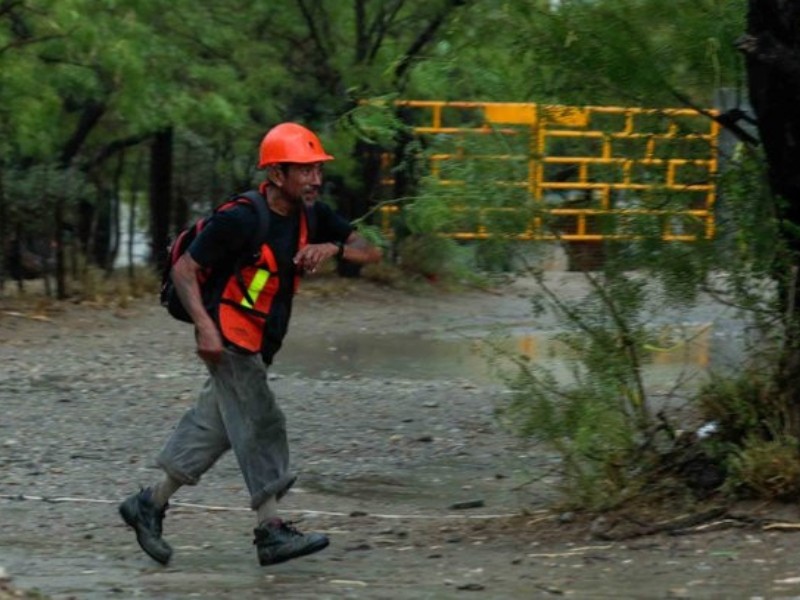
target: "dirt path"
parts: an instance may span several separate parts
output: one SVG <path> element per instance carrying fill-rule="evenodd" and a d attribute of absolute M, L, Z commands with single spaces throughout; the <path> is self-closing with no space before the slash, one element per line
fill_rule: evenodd
<path fill-rule="evenodd" d="M 388 599 L 451 598 L 790 598 L 800 596 L 799 537 L 792 533 L 719 525 L 715 531 L 687 536 L 651 536 L 626 543 L 597 541 L 579 517 L 566 524 L 544 510 L 552 496 L 554 457 L 511 436 L 497 425 L 492 410 L 505 399 L 503 387 L 465 363 L 446 369 L 427 369 L 434 359 L 459 363 L 467 354 L 436 357 L 423 349 L 433 339 L 462 339 L 497 323 L 547 328 L 553 324 L 531 320 L 522 283 L 493 293 L 413 294 L 386 290 L 367 283 L 335 280 L 307 285 L 299 299 L 289 341 L 271 372 L 272 384 L 289 419 L 295 463 L 302 475 L 297 488 L 282 505 L 286 518 L 303 518 L 302 528 L 328 532 L 333 542 L 325 552 L 271 568 L 258 568 L 250 538 L 254 518 L 233 457 L 225 456 L 197 487 L 181 490 L 166 522 L 166 535 L 177 551 L 171 566 L 162 569 L 142 554 L 115 512 L 118 500 L 159 475 L 149 462 L 178 417 L 190 405 L 203 373 L 194 357 L 190 329 L 167 318 L 151 298 L 119 311 L 69 305 L 36 319 L 18 303 L 0 306 L 0 566 L 18 588 L 37 589 L 54 598 L 384 598 Z M 406 349 L 392 361 L 392 339 L 418 339 L 421 362 L 416 364 Z M 574 280 L 564 275 L 562 293 L 580 293 Z M 797 520 L 796 510 L 789 509 L 785 519 Z"/>

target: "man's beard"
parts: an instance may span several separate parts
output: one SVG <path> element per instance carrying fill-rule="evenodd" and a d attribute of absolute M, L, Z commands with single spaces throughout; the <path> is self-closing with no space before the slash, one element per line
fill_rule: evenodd
<path fill-rule="evenodd" d="M 319 186 L 308 186 L 302 190 L 300 195 L 300 199 L 305 202 L 310 204 L 314 202 L 319 195 L 320 190 Z"/>

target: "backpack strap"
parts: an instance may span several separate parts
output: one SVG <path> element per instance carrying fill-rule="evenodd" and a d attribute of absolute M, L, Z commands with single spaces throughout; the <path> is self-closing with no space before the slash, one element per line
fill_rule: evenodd
<path fill-rule="evenodd" d="M 250 255 L 256 255 L 260 250 L 261 246 L 266 239 L 269 226 L 269 210 L 265 197 L 257 190 L 249 190 L 249 191 L 236 195 L 235 198 L 243 198 L 249 201 L 256 211 L 258 226 L 256 235 L 250 242 Z"/>
<path fill-rule="evenodd" d="M 255 209 L 257 220 L 257 230 L 255 235 L 251 238 L 249 248 L 247 254 L 239 257 L 234 267 L 234 276 L 245 298 L 253 305 L 254 302 L 250 295 L 241 273 L 242 267 L 260 254 L 261 245 L 265 242 L 267 235 L 269 224 L 269 210 L 264 196 L 257 190 L 249 190 L 249 191 L 234 195 L 229 200 L 229 202 L 235 202 L 242 199 L 247 200 L 250 205 Z"/>

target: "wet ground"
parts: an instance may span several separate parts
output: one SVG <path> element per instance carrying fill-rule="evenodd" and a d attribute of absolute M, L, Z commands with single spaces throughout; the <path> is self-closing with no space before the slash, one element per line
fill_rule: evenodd
<path fill-rule="evenodd" d="M 485 338 L 503 324 L 514 333 L 504 342 L 517 351 L 558 366 L 560 350 L 551 339 L 556 323 L 529 312 L 530 281 L 485 292 L 390 291 L 365 282 L 322 280 L 303 288 L 288 341 L 271 372 L 271 383 L 288 416 L 294 459 L 302 479 L 281 506 L 285 518 L 302 520 L 300 527 L 329 533 L 332 546 L 316 555 L 265 569 L 256 564 L 251 531 L 255 521 L 233 457 L 225 456 L 197 487 L 180 490 L 164 526 L 176 553 L 169 567 L 162 568 L 143 555 L 116 514 L 116 505 L 125 495 L 159 477 L 150 461 L 177 419 L 189 405 L 203 377 L 188 327 L 169 319 L 150 297 L 122 309 L 69 305 L 37 310 L 17 300 L 0 303 L 0 565 L 15 586 L 59 598 L 386 598 L 795 598 L 800 597 L 800 537 L 787 528 L 775 530 L 729 521 L 686 535 L 654 535 L 617 543 L 596 539 L 588 523 L 546 511 L 554 496 L 556 456 L 505 431 L 492 415 L 508 396 L 483 359 Z M 736 344 L 730 314 L 708 304 L 690 314 L 661 315 L 660 326 L 671 332 L 649 366 L 653 386 L 666 388 L 680 375 L 698 378 Z M 576 297 L 585 292 L 578 274 L 552 275 L 561 293 Z M 795 507 L 780 507 L 784 522 L 798 521 Z M 692 343 L 674 343 L 677 327 Z M 774 516 L 777 507 L 756 507 Z"/>

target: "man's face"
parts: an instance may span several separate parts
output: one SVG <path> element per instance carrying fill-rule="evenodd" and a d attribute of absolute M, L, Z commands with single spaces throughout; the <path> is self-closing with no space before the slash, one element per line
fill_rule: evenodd
<path fill-rule="evenodd" d="M 313 203 L 317 198 L 319 194 L 322 182 L 323 163 L 319 162 L 315 163 L 303 164 L 288 163 L 283 170 L 283 184 L 281 188 L 284 194 L 289 198 L 296 201 L 302 200 L 307 203 Z"/>

